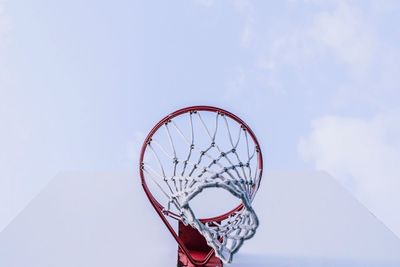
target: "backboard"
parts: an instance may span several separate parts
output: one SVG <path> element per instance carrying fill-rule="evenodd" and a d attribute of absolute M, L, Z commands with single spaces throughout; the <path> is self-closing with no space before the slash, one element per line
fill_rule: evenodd
<path fill-rule="evenodd" d="M 83 267 L 92 266 L 101 267 L 118 266 L 122 267 L 137 266 L 162 267 L 176 266 L 176 243 L 164 227 L 153 211 L 148 208 L 148 204 L 137 178 L 130 171 L 122 172 L 102 173 L 70 172 L 59 174 L 49 184 L 0 234 L 0 266 L 15 267 L 41 267 L 46 266 L 69 267 Z M 400 266 L 400 240 L 390 231 L 371 213 L 328 175 L 322 172 L 267 172 L 264 176 L 263 184 L 254 202 L 260 221 L 258 233 L 243 246 L 230 266 L 248 267 L 253 266 L 308 266 L 371 267 L 386 266 L 391 267 Z"/>

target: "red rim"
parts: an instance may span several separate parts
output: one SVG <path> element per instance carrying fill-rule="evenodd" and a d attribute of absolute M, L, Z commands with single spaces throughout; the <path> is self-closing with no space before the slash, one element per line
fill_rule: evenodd
<path fill-rule="evenodd" d="M 260 170 L 260 176 L 262 178 L 263 164 L 262 154 L 259 143 L 254 133 L 248 125 L 240 118 L 232 113 L 217 107 L 209 106 L 192 106 L 190 107 L 182 108 L 166 116 L 154 126 L 147 136 L 142 146 L 140 154 L 139 169 L 141 179 L 141 183 L 146 195 L 154 208 L 156 210 L 160 217 L 185 253 L 195 262 L 196 262 L 191 256 L 185 246 L 176 233 L 166 217 L 170 215 L 178 217 L 175 213 L 169 212 L 169 214 L 163 214 L 163 206 L 155 198 L 150 191 L 147 185 L 144 174 L 143 169 L 144 164 L 143 163 L 144 157 L 148 143 L 156 132 L 168 121 L 176 117 L 189 112 L 198 111 L 206 111 L 219 113 L 229 117 L 241 125 L 249 134 L 258 150 L 258 167 Z M 226 213 L 216 217 L 201 219 L 202 222 L 220 221 L 225 219 L 234 212 L 243 208 L 243 204 L 237 205 L 237 207 Z M 212 250 L 202 262 L 197 262 L 197 264 L 205 264 L 214 253 Z M 261 182 L 261 178 L 258 185 L 259 186 Z"/>

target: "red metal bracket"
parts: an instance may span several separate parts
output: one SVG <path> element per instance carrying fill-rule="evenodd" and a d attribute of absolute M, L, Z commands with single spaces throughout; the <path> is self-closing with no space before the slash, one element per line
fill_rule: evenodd
<path fill-rule="evenodd" d="M 222 267 L 223 265 L 222 261 L 216 256 L 212 248 L 208 246 L 206 241 L 204 237 L 195 229 L 190 226 L 186 226 L 181 222 L 179 220 L 179 227 L 178 231 L 179 233 L 179 237 L 185 245 L 187 250 L 190 255 L 187 255 L 179 246 L 178 251 L 178 267 Z"/>

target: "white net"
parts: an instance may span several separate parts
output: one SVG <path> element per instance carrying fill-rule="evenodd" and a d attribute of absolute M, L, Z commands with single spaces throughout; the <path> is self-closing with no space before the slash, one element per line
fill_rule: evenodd
<path fill-rule="evenodd" d="M 258 225 L 258 220 L 251 203 L 259 186 L 261 175 L 259 160 L 261 156 L 259 149 L 247 128 L 223 113 L 207 111 L 190 111 L 167 121 L 157 130 L 147 144 L 142 168 L 146 179 L 150 180 L 153 185 L 152 193 L 158 191 L 157 201 L 164 206 L 164 214 L 180 220 L 186 225 L 190 225 L 198 230 L 205 238 L 209 246 L 213 248 L 217 256 L 226 263 L 232 261 L 232 256 L 240 247 L 245 240 L 253 236 Z M 190 204 L 191 200 L 206 188 L 221 188 L 226 190 L 241 201 L 243 208 L 237 209 L 221 221 L 203 220 L 197 217 Z"/>

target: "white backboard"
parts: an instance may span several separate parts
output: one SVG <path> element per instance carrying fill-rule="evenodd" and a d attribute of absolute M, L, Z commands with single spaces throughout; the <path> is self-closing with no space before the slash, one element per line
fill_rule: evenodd
<path fill-rule="evenodd" d="M 68 172 L 58 175 L 17 217 L 0 235 L 0 266 L 15 267 L 42 267 L 46 266 L 67 267 L 153 266 L 158 267 L 176 266 L 177 254 L 177 245 L 145 197 L 137 173 L 121 172 L 96 173 Z M 371 267 L 386 266 L 400 266 L 400 240 L 345 190 L 335 182 L 333 178 L 322 172 L 277 172 L 265 174 L 261 186 L 254 203 L 254 207 L 260 219 L 260 226 L 254 238 L 245 242 L 240 251 L 235 255 L 231 266 L 308 266 L 312 267 L 323 266 L 367 266 Z"/>

